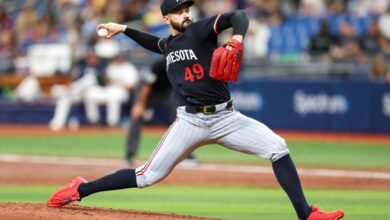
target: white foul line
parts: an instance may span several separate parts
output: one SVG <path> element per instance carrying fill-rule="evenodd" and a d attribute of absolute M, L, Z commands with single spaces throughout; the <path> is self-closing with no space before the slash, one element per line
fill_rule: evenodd
<path fill-rule="evenodd" d="M 62 165 L 105 167 L 113 166 L 116 167 L 122 167 L 127 166 L 124 160 L 112 159 L 85 158 L 69 157 L 41 156 L 30 156 L 16 155 L 0 154 L 0 162 L 23 163 L 45 164 Z M 300 176 L 310 176 L 333 177 L 353 178 L 372 179 L 381 179 L 390 180 L 390 172 L 365 171 L 333 169 L 298 168 L 298 172 Z M 224 172 L 249 173 L 258 174 L 273 174 L 273 170 L 270 166 L 250 165 L 235 165 L 202 163 L 197 165 L 189 165 L 179 164 L 176 169 L 183 170 L 213 171 Z"/>

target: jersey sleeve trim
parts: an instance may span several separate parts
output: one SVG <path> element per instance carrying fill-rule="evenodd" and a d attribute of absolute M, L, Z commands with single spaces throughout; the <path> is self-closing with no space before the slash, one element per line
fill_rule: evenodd
<path fill-rule="evenodd" d="M 160 45 L 160 42 L 163 40 L 160 38 L 157 43 L 157 45 L 161 52 L 163 53 L 163 51 Z"/>
<path fill-rule="evenodd" d="M 214 31 L 216 34 L 220 34 L 219 33 L 217 29 L 217 24 L 221 16 L 221 14 L 219 14 L 216 19 L 214 23 Z"/>

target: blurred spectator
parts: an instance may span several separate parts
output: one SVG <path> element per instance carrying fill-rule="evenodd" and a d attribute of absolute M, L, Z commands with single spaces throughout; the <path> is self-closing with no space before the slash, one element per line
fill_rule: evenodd
<path fill-rule="evenodd" d="M 102 14 L 102 18 L 101 22 L 107 22 L 105 21 L 116 22 L 123 22 L 123 14 L 121 13 L 122 9 L 122 7 L 120 3 L 117 2 L 113 4 L 111 0 L 110 3 L 106 5 Z"/>
<path fill-rule="evenodd" d="M 390 69 L 388 66 L 386 61 L 383 56 L 378 56 L 374 58 L 371 63 L 371 71 L 370 78 L 375 81 L 385 81 L 390 83 Z"/>
<path fill-rule="evenodd" d="M 205 17 L 206 17 L 207 14 L 204 7 L 206 0 L 199 0 L 194 2 L 196 3 L 190 8 L 193 19 L 195 21 L 199 20 Z"/>
<path fill-rule="evenodd" d="M 321 21 L 320 33 L 311 39 L 309 47 L 309 53 L 313 58 L 317 58 L 321 61 L 328 63 L 331 62 L 330 52 L 332 48 L 335 44 L 336 42 L 336 38 L 331 35 L 330 36 L 328 25 L 328 23 L 324 21 L 322 23 Z"/>
<path fill-rule="evenodd" d="M 60 43 L 60 36 L 57 30 L 54 25 L 53 17 L 50 15 L 46 15 L 38 20 L 31 28 L 26 34 L 23 38 L 20 38 L 20 51 L 22 55 L 23 55 L 27 54 L 28 48 L 33 45 L 38 44 L 51 44 Z"/>
<path fill-rule="evenodd" d="M 93 51 L 89 51 L 87 57 L 78 64 L 77 64 L 73 72 L 74 81 L 69 85 L 56 85 L 52 87 L 51 92 L 53 97 L 57 98 L 57 100 L 54 115 L 49 124 L 50 128 L 55 131 L 59 130 L 63 128 L 66 122 L 69 115 L 71 106 L 74 104 L 82 102 L 85 98 L 85 94 L 88 88 L 98 84 L 103 80 L 101 80 L 104 70 L 105 72 L 105 64 Z"/>
<path fill-rule="evenodd" d="M 32 2 L 27 2 L 23 7 L 22 9 L 16 18 L 16 39 L 19 46 L 22 45 L 25 40 L 30 34 L 34 29 L 37 23 L 39 18 L 34 8 L 34 4 L 30 3 Z"/>
<path fill-rule="evenodd" d="M 361 38 L 360 43 L 362 49 L 367 55 L 372 56 L 373 56 L 382 52 L 380 43 L 381 33 L 379 29 L 378 22 L 375 20 L 373 20 L 370 24 L 368 28 L 367 34 Z"/>
<path fill-rule="evenodd" d="M 102 19 L 102 16 L 101 11 L 92 7 L 88 7 L 83 10 L 81 17 L 83 22 L 82 21 L 81 28 L 81 37 L 84 38 L 84 41 L 87 42 L 92 38 L 96 36 L 96 28 Z"/>
<path fill-rule="evenodd" d="M 10 16 L 8 15 L 6 9 L 5 11 L 5 7 L 2 7 L 0 4 L 0 30 L 12 30 L 14 25 L 14 23 Z"/>
<path fill-rule="evenodd" d="M 127 56 L 124 54 L 120 54 L 112 60 L 105 71 L 104 80 L 104 85 L 94 85 L 86 89 L 85 94 L 85 108 L 88 119 L 90 123 L 95 124 L 100 121 L 99 105 L 106 105 L 107 116 L 106 121 L 109 126 L 117 126 L 120 120 L 121 110 L 121 106 L 128 101 L 134 89 L 138 82 L 138 72 L 134 65 L 127 61 Z"/>
<path fill-rule="evenodd" d="M 390 60 L 390 5 L 387 9 L 386 14 L 384 14 L 380 17 L 378 22 L 379 24 L 379 28 L 382 34 L 381 38 L 380 39 L 380 44 L 383 52 L 388 60 Z"/>
<path fill-rule="evenodd" d="M 356 35 L 356 31 L 354 29 L 350 24 L 346 22 L 342 22 L 339 27 L 340 31 L 340 35 L 337 39 L 337 43 L 335 47 L 332 48 L 330 52 L 332 57 L 335 62 L 361 62 L 364 58 L 364 54 L 361 49 Z"/>
<path fill-rule="evenodd" d="M 390 60 L 390 0 L 196 0 L 195 5 L 191 10 L 194 20 L 217 13 L 221 13 L 240 8 L 247 10 L 252 20 L 244 47 L 246 58 L 279 58 L 273 61 L 283 62 L 282 58 L 286 56 L 303 57 L 307 54 L 321 57 L 320 62 L 329 62 L 329 56 L 341 63 L 356 62 L 363 63 L 368 68 L 373 56 L 383 53 L 385 58 Z M 161 0 L 60 0 L 56 1 L 46 0 L 25 0 L 21 1 L 0 1 L 0 72 L 14 72 L 29 74 L 31 69 L 27 55 L 30 47 L 39 44 L 66 44 L 71 46 L 71 60 L 75 62 L 86 55 L 88 47 L 94 47 L 89 42 L 99 42 L 99 47 L 104 51 L 107 42 L 96 41 L 96 25 L 107 20 L 123 23 L 143 29 L 160 37 L 166 37 L 169 31 L 162 22 L 159 8 Z M 142 58 L 152 54 L 142 50 L 138 51 L 139 46 L 123 35 L 119 35 L 112 40 L 119 42 L 120 50 L 131 50 L 133 59 L 142 60 Z M 327 22 L 329 34 L 320 32 L 320 20 Z M 338 45 L 333 46 L 336 37 Z M 222 34 L 220 41 L 226 40 Z"/>
<path fill-rule="evenodd" d="M 283 16 L 289 16 L 295 14 L 298 9 L 300 1 L 301 0 L 278 0 L 278 7 L 281 12 L 282 12 Z"/>
<path fill-rule="evenodd" d="M 225 12 L 230 11 L 235 9 L 235 2 L 232 0 L 207 0 L 202 4 L 203 8 L 200 10 L 202 10 L 207 13 L 206 14 L 205 16 L 208 16 L 218 14 Z"/>
<path fill-rule="evenodd" d="M 7 73 L 11 73 L 15 70 L 14 65 L 15 50 L 14 45 L 14 38 L 12 37 L 12 33 L 10 29 L 0 29 L 0 74 Z"/>
<path fill-rule="evenodd" d="M 90 8 L 95 12 L 100 13 L 108 6 L 107 2 L 109 1 L 106 0 L 90 0 L 89 3 Z M 114 6 L 117 3 L 113 3 Z"/>
<path fill-rule="evenodd" d="M 380 43 L 379 41 L 381 48 L 382 52 L 387 60 L 390 60 L 390 39 L 387 38 L 383 36 L 380 37 Z"/>
<path fill-rule="evenodd" d="M 254 15 L 259 16 L 267 16 L 276 12 L 277 10 L 278 12 L 278 4 L 279 6 L 278 0 L 250 0 L 250 3 L 252 7 L 254 7 L 256 14 Z"/>
<path fill-rule="evenodd" d="M 271 36 L 268 42 L 268 54 L 272 56 L 273 55 L 280 55 L 283 51 L 283 47 L 285 42 L 283 40 L 283 35 L 282 30 L 283 30 L 282 26 L 284 22 L 283 19 L 282 14 L 278 11 L 274 11 L 268 16 L 267 17 L 267 24 L 269 27 L 271 32 Z"/>
<path fill-rule="evenodd" d="M 379 15 L 385 12 L 387 7 L 389 6 L 389 1 L 387 0 L 349 0 L 348 3 L 348 11 L 358 16 L 377 15 Z"/>
<path fill-rule="evenodd" d="M 244 51 L 245 49 L 244 58 L 247 59 L 255 59 L 262 58 L 266 56 L 268 52 L 268 42 L 271 35 L 271 32 L 269 27 L 263 20 L 259 18 L 260 19 L 250 19 L 250 23 L 248 31 L 246 35 L 246 39 L 244 42 Z"/>
<path fill-rule="evenodd" d="M 161 13 L 160 8 L 158 4 L 153 4 L 153 0 L 150 5 L 149 3 L 149 10 L 143 14 L 145 15 L 142 16 L 142 20 L 145 25 L 153 28 L 155 26 L 161 26 L 165 27 L 165 24 L 161 18 Z"/>
<path fill-rule="evenodd" d="M 341 23 L 345 22 L 346 20 L 346 16 L 347 12 L 345 4 L 345 2 L 341 0 L 333 0 L 329 2 L 328 9 L 328 15 L 326 18 L 327 22 L 328 20 L 329 30 L 330 34 L 334 36 L 339 36 L 340 34 L 340 29 Z"/>
<path fill-rule="evenodd" d="M 301 14 L 317 17 L 321 17 L 325 15 L 326 15 L 326 8 L 325 1 L 321 0 L 302 0 L 301 2 L 300 9 L 300 13 L 303 13 Z"/>
<path fill-rule="evenodd" d="M 18 100 L 24 102 L 31 102 L 38 101 L 41 97 L 41 90 L 39 82 L 36 77 L 30 75 L 30 76 L 25 77 L 18 85 L 15 90 L 14 96 L 16 100 Z"/>
<path fill-rule="evenodd" d="M 76 1 L 66 0 L 61 1 L 55 1 L 56 5 L 55 13 L 54 15 L 57 23 L 56 28 L 60 34 L 60 41 L 68 44 L 73 48 L 78 44 L 80 36 L 80 25 L 81 27 L 79 15 L 80 12 L 77 6 Z"/>
<path fill-rule="evenodd" d="M 379 24 L 379 28 L 380 30 L 387 39 L 390 39 L 390 5 L 387 9 L 386 13 L 381 15 L 378 22 Z"/>
<path fill-rule="evenodd" d="M 124 11 L 122 12 L 123 14 L 123 18 L 124 22 L 127 22 L 136 20 L 140 20 L 143 16 L 143 15 L 146 11 L 147 7 L 146 7 L 149 1 L 150 0 L 127 0 L 124 6 L 123 5 Z M 160 2 L 155 0 L 152 2 L 156 5 L 158 5 L 161 3 Z"/>

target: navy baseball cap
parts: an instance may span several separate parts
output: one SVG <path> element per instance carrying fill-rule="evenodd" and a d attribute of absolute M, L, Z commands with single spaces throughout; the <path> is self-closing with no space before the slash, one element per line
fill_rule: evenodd
<path fill-rule="evenodd" d="M 194 3 L 194 1 L 192 0 L 163 0 L 160 6 L 160 9 L 163 16 L 165 16 L 176 8 L 184 4 L 187 4 L 188 6 L 189 7 L 193 5 Z"/>

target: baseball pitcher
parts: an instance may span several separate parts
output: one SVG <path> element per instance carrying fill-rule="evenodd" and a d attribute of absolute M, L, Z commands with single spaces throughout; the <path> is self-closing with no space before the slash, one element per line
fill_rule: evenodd
<path fill-rule="evenodd" d="M 241 10 L 218 15 L 193 22 L 191 18 L 189 8 L 194 4 L 194 0 L 163 0 L 160 6 L 164 21 L 170 28 L 171 35 L 165 38 L 159 38 L 123 25 L 114 23 L 100 24 L 97 29 L 107 29 L 109 33 L 106 37 L 111 38 L 117 34 L 123 33 L 147 49 L 165 55 L 168 77 L 174 91 L 174 100 L 177 106 L 177 117 L 165 134 L 147 162 L 136 169 L 124 169 L 90 182 L 80 177 L 75 178 L 70 184 L 54 193 L 49 199 L 47 205 L 53 207 L 61 207 L 72 202 L 79 201 L 90 194 L 103 191 L 137 187 L 141 188 L 150 186 L 164 179 L 180 161 L 200 146 L 207 144 L 215 143 L 232 150 L 258 156 L 271 161 L 276 178 L 289 197 L 299 219 L 320 220 L 336 220 L 342 218 L 344 214 L 342 210 L 338 210 L 331 212 L 323 212 L 315 206 L 310 206 L 305 198 L 296 169 L 292 161 L 285 141 L 262 123 L 243 115 L 234 108 L 228 87 L 228 82 L 233 82 L 237 80 L 243 52 L 242 43 L 249 24 L 246 12 Z M 233 34 L 229 41 L 218 47 L 217 42 L 218 34 L 232 26 Z"/>

